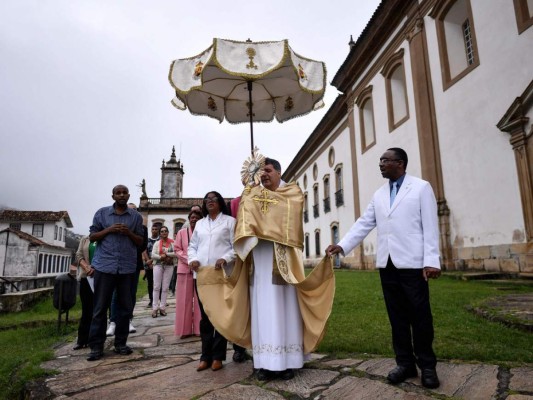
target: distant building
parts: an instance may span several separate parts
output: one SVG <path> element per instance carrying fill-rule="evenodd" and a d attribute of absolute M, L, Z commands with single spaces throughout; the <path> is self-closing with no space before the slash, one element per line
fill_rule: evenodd
<path fill-rule="evenodd" d="M 66 230 L 73 227 L 70 217 L 67 211 L 31 211 L 9 210 L 4 210 L 0 212 L 0 231 L 9 228 L 26 233 L 50 245 L 62 247 L 65 247 Z"/>
<path fill-rule="evenodd" d="M 176 159 L 175 149 L 173 146 L 170 158 L 167 162 L 163 161 L 161 168 L 161 184 L 160 197 L 155 198 L 151 198 L 144 194 L 140 199 L 138 210 L 142 215 L 145 224 L 149 228 L 154 224 L 161 226 L 167 226 L 170 232 L 169 236 L 174 238 L 176 234 L 186 222 L 190 209 L 194 205 L 202 206 L 203 198 L 182 198 L 184 169 L 181 161 Z"/>
<path fill-rule="evenodd" d="M 21 231 L 9 228 L 0 231 L 0 276 L 9 277 L 53 276 L 68 272 L 72 257 L 72 250 L 61 246 L 51 245 L 33 236 Z"/>
<path fill-rule="evenodd" d="M 341 92 L 284 173 L 285 181 L 296 180 L 305 195 L 304 224 L 305 242 L 304 259 L 311 265 L 321 258 L 327 245 L 338 242 L 365 209 L 375 191 L 385 183 L 378 169 L 379 157 L 389 147 L 403 147 L 409 155 L 407 172 L 430 182 L 437 198 L 440 232 L 440 248 L 444 268 L 502 272 L 533 272 L 533 85 L 532 77 L 533 53 L 533 4 L 531 0 L 497 1 L 462 0 L 382 0 L 357 41 L 350 41 L 350 53 L 332 79 L 332 84 Z M 354 268 L 375 268 L 376 236 L 375 230 L 353 251 L 340 261 Z"/>
<path fill-rule="evenodd" d="M 65 239 L 67 232 L 67 228 L 72 228 L 73 226 L 67 211 L 34 211 L 4 210 L 0 213 L 0 276 L 10 277 L 47 276 L 54 276 L 68 271 L 71 262 L 72 250 L 65 247 Z"/>

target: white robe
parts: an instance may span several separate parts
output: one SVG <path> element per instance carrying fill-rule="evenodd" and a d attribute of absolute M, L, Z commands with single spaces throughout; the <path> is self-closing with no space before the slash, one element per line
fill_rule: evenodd
<path fill-rule="evenodd" d="M 273 242 L 260 240 L 253 250 L 254 272 L 251 279 L 250 292 L 251 314 L 251 326 L 254 368 L 261 368 L 273 371 L 283 371 L 287 369 L 295 369 L 302 368 L 304 363 L 303 346 L 303 334 L 302 321 L 295 287 L 291 285 L 272 285 L 273 256 Z"/>

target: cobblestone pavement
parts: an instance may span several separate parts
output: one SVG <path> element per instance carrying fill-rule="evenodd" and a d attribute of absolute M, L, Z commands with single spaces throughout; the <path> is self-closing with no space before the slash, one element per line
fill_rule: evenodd
<path fill-rule="evenodd" d="M 200 356 L 201 344 L 197 337 L 179 339 L 173 335 L 174 312 L 174 299 L 170 298 L 167 317 L 151 318 L 151 310 L 146 309 L 147 300 L 137 302 L 133 323 L 138 331 L 129 337 L 128 344 L 135 350 L 130 356 L 119 356 L 112 352 L 112 337 L 107 341 L 105 355 L 100 361 L 86 362 L 88 349 L 72 351 L 73 343 L 65 343 L 55 349 L 55 359 L 44 363 L 43 368 L 58 371 L 57 375 L 47 379 L 43 386 L 29 388 L 26 399 L 99 399 L 103 400 L 140 399 L 146 400 L 157 399 L 222 399 L 226 400 L 247 399 L 304 399 L 355 400 L 359 399 L 416 400 L 421 399 L 518 400 L 533 399 L 533 364 L 510 369 L 500 365 L 440 361 L 437 367 L 442 386 L 434 390 L 425 389 L 420 383 L 420 378 L 414 378 L 396 386 L 388 384 L 385 378 L 389 370 L 396 366 L 392 358 L 332 359 L 329 355 L 313 354 L 303 369 L 297 371 L 295 378 L 289 381 L 274 380 L 265 383 L 254 379 L 252 360 L 238 365 L 231 361 L 232 350 L 228 346 L 228 358 L 222 370 L 214 372 L 210 370 L 197 372 L 196 367 Z"/>

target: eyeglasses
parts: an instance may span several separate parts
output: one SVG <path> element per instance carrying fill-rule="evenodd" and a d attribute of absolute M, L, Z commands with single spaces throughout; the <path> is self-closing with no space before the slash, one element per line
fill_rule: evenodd
<path fill-rule="evenodd" d="M 403 161 L 400 159 L 394 159 L 384 158 L 380 158 L 379 161 L 379 163 L 387 164 L 391 162 L 398 161 Z"/>
<path fill-rule="evenodd" d="M 210 202 L 218 202 L 218 198 L 216 197 L 206 197 L 204 200 L 205 203 Z"/>
<path fill-rule="evenodd" d="M 160 230 L 160 233 L 168 233 L 168 230 Z"/>

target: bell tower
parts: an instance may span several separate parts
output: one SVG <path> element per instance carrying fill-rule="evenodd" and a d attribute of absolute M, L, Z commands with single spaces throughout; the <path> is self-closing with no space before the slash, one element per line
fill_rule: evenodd
<path fill-rule="evenodd" d="M 183 177 L 184 173 L 183 166 L 180 161 L 176 159 L 175 151 L 175 147 L 173 146 L 170 159 L 166 163 L 163 159 L 161 170 L 161 187 L 160 194 L 162 199 L 178 198 L 182 198 L 183 190 Z"/>

